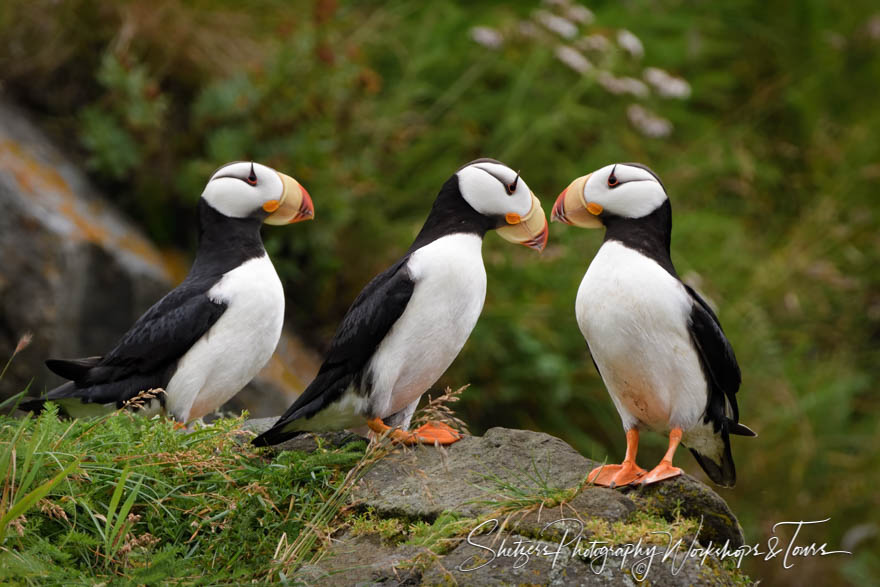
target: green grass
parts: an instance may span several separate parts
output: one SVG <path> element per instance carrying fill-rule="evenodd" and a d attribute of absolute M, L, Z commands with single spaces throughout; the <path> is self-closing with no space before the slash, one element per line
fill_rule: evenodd
<path fill-rule="evenodd" d="M 0 581 L 14 581 L 20 584 L 91 584 L 97 581 L 118 584 L 170 583 L 209 584 L 271 581 L 293 576 L 298 565 L 321 549 L 317 537 L 336 514 L 353 479 L 349 472 L 363 470 L 366 443 L 358 441 L 337 449 L 319 449 L 314 453 L 257 453 L 244 443 L 251 437 L 240 429 L 242 419 L 225 419 L 187 434 L 176 430 L 171 422 L 159 419 L 147 420 L 121 411 L 96 421 L 61 421 L 52 408 L 35 419 L 0 418 L 0 480 L 3 490 L 0 506 Z M 296 547 L 289 550 L 287 536 Z"/>

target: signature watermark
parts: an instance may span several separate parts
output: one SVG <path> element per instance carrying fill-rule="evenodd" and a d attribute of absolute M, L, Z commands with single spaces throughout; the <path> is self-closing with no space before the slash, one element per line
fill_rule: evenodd
<path fill-rule="evenodd" d="M 584 523 L 576 518 L 562 518 L 544 525 L 541 535 L 552 529 L 562 529 L 562 535 L 556 542 L 520 537 L 501 537 L 502 527 L 497 519 L 486 520 L 471 531 L 467 537 L 467 543 L 479 550 L 458 566 L 460 572 L 473 572 L 499 559 L 509 559 L 513 568 L 524 568 L 531 560 L 542 557 L 551 561 L 552 568 L 566 563 L 566 559 L 582 558 L 595 574 L 602 574 L 608 565 L 619 566 L 619 570 L 629 569 L 632 577 L 639 581 L 646 580 L 655 564 L 669 564 L 672 575 L 677 575 L 688 561 L 695 560 L 702 566 L 711 558 L 723 561 L 733 558 L 738 569 L 747 557 L 762 557 L 765 561 L 778 560 L 786 570 L 794 567 L 799 559 L 818 556 L 853 554 L 848 551 L 830 549 L 826 543 L 807 542 L 799 539 L 804 528 L 829 522 L 830 518 L 812 521 L 778 522 L 772 528 L 773 535 L 764 543 L 744 544 L 733 548 L 728 540 L 719 545 L 711 541 L 702 546 L 698 540 L 703 524 L 702 517 L 697 531 L 688 544 L 683 538 L 673 539 L 671 532 L 661 531 L 650 533 L 655 537 L 649 541 L 640 540 L 636 543 L 612 544 L 606 541 L 592 540 L 584 535 Z M 793 535 L 786 541 L 776 535 L 777 529 L 790 528 Z"/>

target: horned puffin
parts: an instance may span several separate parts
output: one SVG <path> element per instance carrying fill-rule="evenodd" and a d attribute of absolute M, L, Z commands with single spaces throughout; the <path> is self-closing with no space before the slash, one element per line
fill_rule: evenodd
<path fill-rule="evenodd" d="M 574 180 L 556 199 L 551 220 L 582 227 L 606 229 L 603 244 L 590 264 L 578 290 L 575 307 L 577 321 L 594 362 L 621 417 L 627 440 L 626 456 L 622 464 L 596 467 L 587 478 L 596 484 L 614 487 L 637 483 L 648 484 L 679 475 L 683 472 L 671 463 L 679 442 L 688 447 L 709 477 L 720 486 L 734 486 L 736 477 L 728 435 L 756 436 L 752 430 L 740 423 L 736 396 L 742 377 L 735 355 L 714 311 L 692 288 L 680 281 L 670 257 L 671 207 L 665 188 L 655 173 L 639 163 L 612 164 Z M 668 451 L 655 468 L 647 472 L 635 463 L 640 429 L 646 428 L 669 434 Z"/>
<path fill-rule="evenodd" d="M 252 441 L 257 447 L 276 444 L 307 431 L 363 428 L 364 423 L 377 435 L 389 431 L 393 440 L 407 444 L 428 443 L 450 444 L 460 439 L 456 431 L 441 423 L 429 423 L 412 432 L 406 431 L 422 394 L 445 372 L 466 342 L 480 315 L 486 294 L 486 275 L 481 252 L 485 232 L 495 229 L 504 239 L 542 251 L 548 238 L 547 220 L 539 202 L 517 171 L 493 159 L 478 159 L 463 166 L 444 183 L 420 232 L 403 257 L 369 282 L 347 311 L 330 344 L 330 348 L 315 379 L 271 428 Z"/>
<path fill-rule="evenodd" d="M 143 391 L 155 388 L 166 391 L 142 407 L 147 415 L 163 409 L 179 422 L 188 422 L 213 411 L 236 394 L 268 361 L 279 341 L 286 302 L 281 283 L 261 241 L 261 224 L 281 225 L 314 218 L 314 208 L 309 194 L 296 180 L 269 167 L 253 162 L 232 162 L 214 172 L 198 201 L 199 241 L 195 260 L 185 280 L 146 311 L 106 355 L 71 360 L 47 359 L 47 368 L 69 380 L 40 398 L 23 403 L 21 408 L 39 411 L 47 400 L 55 402 L 70 416 L 77 417 L 100 414 L 118 408 Z"/>

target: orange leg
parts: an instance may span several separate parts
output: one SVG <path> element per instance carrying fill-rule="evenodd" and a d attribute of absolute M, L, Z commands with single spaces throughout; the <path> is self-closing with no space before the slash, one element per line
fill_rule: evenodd
<path fill-rule="evenodd" d="M 639 481 L 643 485 L 648 485 L 666 479 L 672 478 L 683 474 L 682 469 L 672 466 L 672 461 L 673 457 L 682 437 L 682 432 L 681 428 L 674 428 L 670 431 L 669 438 L 669 446 L 667 451 L 660 463 Z"/>
<path fill-rule="evenodd" d="M 424 444 L 430 444 L 449 445 L 461 439 L 462 435 L 444 423 L 430 422 L 411 432 L 401 430 L 397 428 L 392 429 L 379 418 L 374 418 L 367 422 L 368 427 L 377 434 L 381 435 L 391 430 L 389 435 L 393 442 L 409 445 Z"/>
<path fill-rule="evenodd" d="M 588 481 L 597 485 L 612 487 L 628 485 L 638 480 L 646 471 L 638 466 L 635 461 L 639 438 L 639 432 L 635 427 L 626 432 L 627 446 L 625 458 L 621 465 L 603 465 L 592 470 L 588 476 Z"/>

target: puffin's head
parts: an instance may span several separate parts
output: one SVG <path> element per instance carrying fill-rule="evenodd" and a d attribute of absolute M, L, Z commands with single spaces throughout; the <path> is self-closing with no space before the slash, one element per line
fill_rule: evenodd
<path fill-rule="evenodd" d="M 231 218 L 258 218 L 267 224 L 282 225 L 314 218 L 314 207 L 308 192 L 294 179 L 269 167 L 254 162 L 234 162 L 222 166 L 213 174 L 201 196 L 208 205 L 219 213 Z"/>
<path fill-rule="evenodd" d="M 473 161 L 460 168 L 456 173 L 460 193 L 468 205 L 482 215 L 496 220 L 495 228 L 501 237 L 511 242 L 524 245 L 540 251 L 545 247 L 548 237 L 548 228 L 546 218 L 540 202 L 517 172 L 496 160 L 486 158 Z"/>
<path fill-rule="evenodd" d="M 586 228 L 598 228 L 604 226 L 604 220 L 610 217 L 616 217 L 633 219 L 647 216 L 662 206 L 667 199 L 665 189 L 656 174 L 645 166 L 633 163 L 619 163 L 606 166 L 592 173 L 575 179 L 558 197 L 553 208 L 551 220 Z"/>

